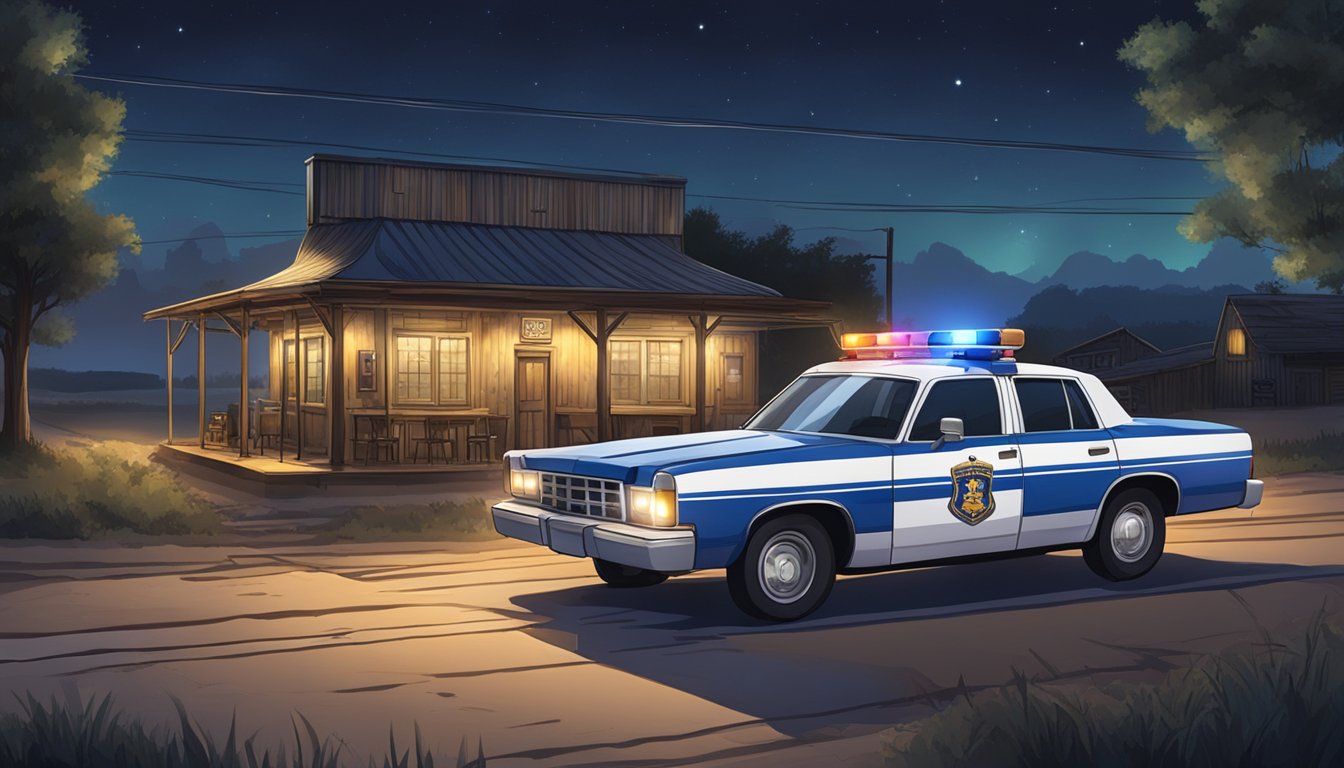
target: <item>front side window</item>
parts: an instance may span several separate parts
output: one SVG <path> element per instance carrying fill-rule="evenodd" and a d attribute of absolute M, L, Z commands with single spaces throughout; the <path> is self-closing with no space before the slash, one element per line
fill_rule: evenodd
<path fill-rule="evenodd" d="M 304 399 L 306 403 L 325 403 L 325 393 L 324 338 L 309 338 L 304 341 Z"/>
<path fill-rule="evenodd" d="M 966 437 L 1001 435 L 1003 431 L 998 392 L 994 380 L 988 377 L 938 381 L 932 384 L 929 392 L 913 424 L 909 439 L 913 441 L 935 441 L 941 436 L 941 418 L 960 418 L 963 422 Z"/>
<path fill-rule="evenodd" d="M 886 439 L 896 439 L 916 391 L 917 382 L 905 379 L 848 375 L 806 376 L 795 381 L 747 425 L 748 429 L 772 430 L 839 434 Z"/>

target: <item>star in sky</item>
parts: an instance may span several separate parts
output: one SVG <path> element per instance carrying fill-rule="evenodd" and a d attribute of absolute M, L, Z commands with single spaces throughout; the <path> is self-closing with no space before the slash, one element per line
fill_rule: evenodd
<path fill-rule="evenodd" d="M 956 78 L 954 82 L 955 86 L 959 87 L 962 85 L 962 81 L 960 78 Z"/>

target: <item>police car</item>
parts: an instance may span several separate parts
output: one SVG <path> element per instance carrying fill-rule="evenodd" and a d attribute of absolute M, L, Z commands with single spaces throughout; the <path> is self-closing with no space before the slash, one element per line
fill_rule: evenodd
<path fill-rule="evenodd" d="M 583 446 L 508 452 L 505 458 L 509 498 L 492 508 L 497 532 L 569 555 L 593 558 L 598 576 L 613 587 L 644 587 L 693 570 L 726 568 L 730 595 L 747 614 L 774 620 L 799 619 L 823 604 L 838 574 L 1081 547 L 1085 564 L 1107 580 L 1133 579 L 1151 570 L 1163 552 L 1166 517 L 1259 504 L 1263 484 L 1254 478 L 1250 437 L 1238 428 L 1206 422 L 1130 417 L 1096 377 L 1060 367 L 1015 362 L 1025 334 L 1016 329 L 844 334 L 845 358 L 808 369 L 739 430 L 624 440 Z"/>

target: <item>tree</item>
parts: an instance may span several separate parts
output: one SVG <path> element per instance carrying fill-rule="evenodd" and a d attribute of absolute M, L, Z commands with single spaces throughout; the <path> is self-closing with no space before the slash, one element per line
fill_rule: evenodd
<path fill-rule="evenodd" d="M 1200 203 L 1179 228 L 1188 239 L 1206 242 L 1225 236 L 1275 251 L 1274 269 L 1289 280 L 1315 279 L 1319 286 L 1344 291 L 1344 160 L 1339 153 L 1344 139 L 1344 0 L 1202 0 L 1197 4 L 1204 20 L 1197 26 L 1155 20 L 1141 27 L 1119 52 L 1120 59 L 1145 73 L 1147 85 L 1138 92 L 1138 102 L 1148 110 L 1151 131 L 1169 127 L 1182 130 L 1189 142 L 1212 153 L 1211 169 L 1231 185 Z"/>
<path fill-rule="evenodd" d="M 69 335 L 68 323 L 52 322 L 52 311 L 74 302 L 109 283 L 117 274 L 117 248 L 139 249 L 133 223 L 125 216 L 100 214 L 85 196 L 106 172 L 120 142 L 125 106 L 121 101 L 80 87 L 72 74 L 87 61 L 81 19 L 71 12 L 53 9 L 35 0 L 17 0 L 0 5 L 0 166 L 0 349 L 4 359 L 4 409 L 0 445 L 12 449 L 32 439 L 28 414 L 27 365 L 29 344 L 44 339 L 43 328 L 55 328 L 56 338 Z"/>
<path fill-rule="evenodd" d="M 774 289 L 786 297 L 831 301 L 836 315 L 849 328 L 875 329 L 883 302 L 873 282 L 874 265 L 863 255 L 835 255 L 833 237 L 802 246 L 795 245 L 793 229 L 782 224 L 756 239 L 724 227 L 718 213 L 700 207 L 686 213 L 683 234 L 685 253 L 703 263 Z M 828 331 L 809 329 L 771 332 L 764 335 L 759 380 L 760 395 L 770 397 L 808 366 L 837 358 L 838 351 Z"/>

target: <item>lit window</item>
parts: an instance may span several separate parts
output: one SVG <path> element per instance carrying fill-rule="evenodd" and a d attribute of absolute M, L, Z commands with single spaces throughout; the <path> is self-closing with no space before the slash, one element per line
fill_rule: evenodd
<path fill-rule="evenodd" d="M 649 402 L 681 402 L 681 368 L 682 358 L 681 353 L 682 343 L 678 341 L 648 341 L 647 348 L 648 392 L 647 397 Z"/>
<path fill-rule="evenodd" d="M 304 398 L 306 403 L 325 403 L 325 395 L 324 338 L 305 339 L 304 362 Z"/>
<path fill-rule="evenodd" d="M 684 343 L 679 340 L 627 340 L 614 340 L 609 343 L 609 372 L 612 403 L 626 405 L 665 405 L 686 403 L 684 380 Z"/>
<path fill-rule="evenodd" d="M 468 400 L 468 374 L 469 368 L 468 339 L 464 337 L 444 337 L 439 339 L 439 401 L 445 404 L 466 404 Z"/>
<path fill-rule="evenodd" d="M 402 402 L 432 402 L 432 362 L 433 338 L 426 336 L 400 336 L 396 338 L 397 346 L 396 377 L 396 398 Z"/>
<path fill-rule="evenodd" d="M 288 398 L 294 398 L 297 396 L 295 358 L 295 343 L 288 340 L 284 342 L 284 353 L 283 378 L 286 396 Z"/>
<path fill-rule="evenodd" d="M 744 370 L 744 354 L 725 354 L 723 358 L 724 372 L 723 395 L 725 402 L 735 403 L 745 401 Z"/>
<path fill-rule="evenodd" d="M 1245 331 L 1240 328 L 1233 328 L 1228 331 L 1227 336 L 1227 354 L 1231 357 L 1241 357 L 1246 355 L 1246 338 Z"/>
<path fill-rule="evenodd" d="M 610 342 L 610 374 L 611 398 L 613 403 L 630 404 L 638 404 L 642 401 L 640 367 L 641 350 L 642 344 L 638 341 L 622 341 L 616 340 Z"/>

